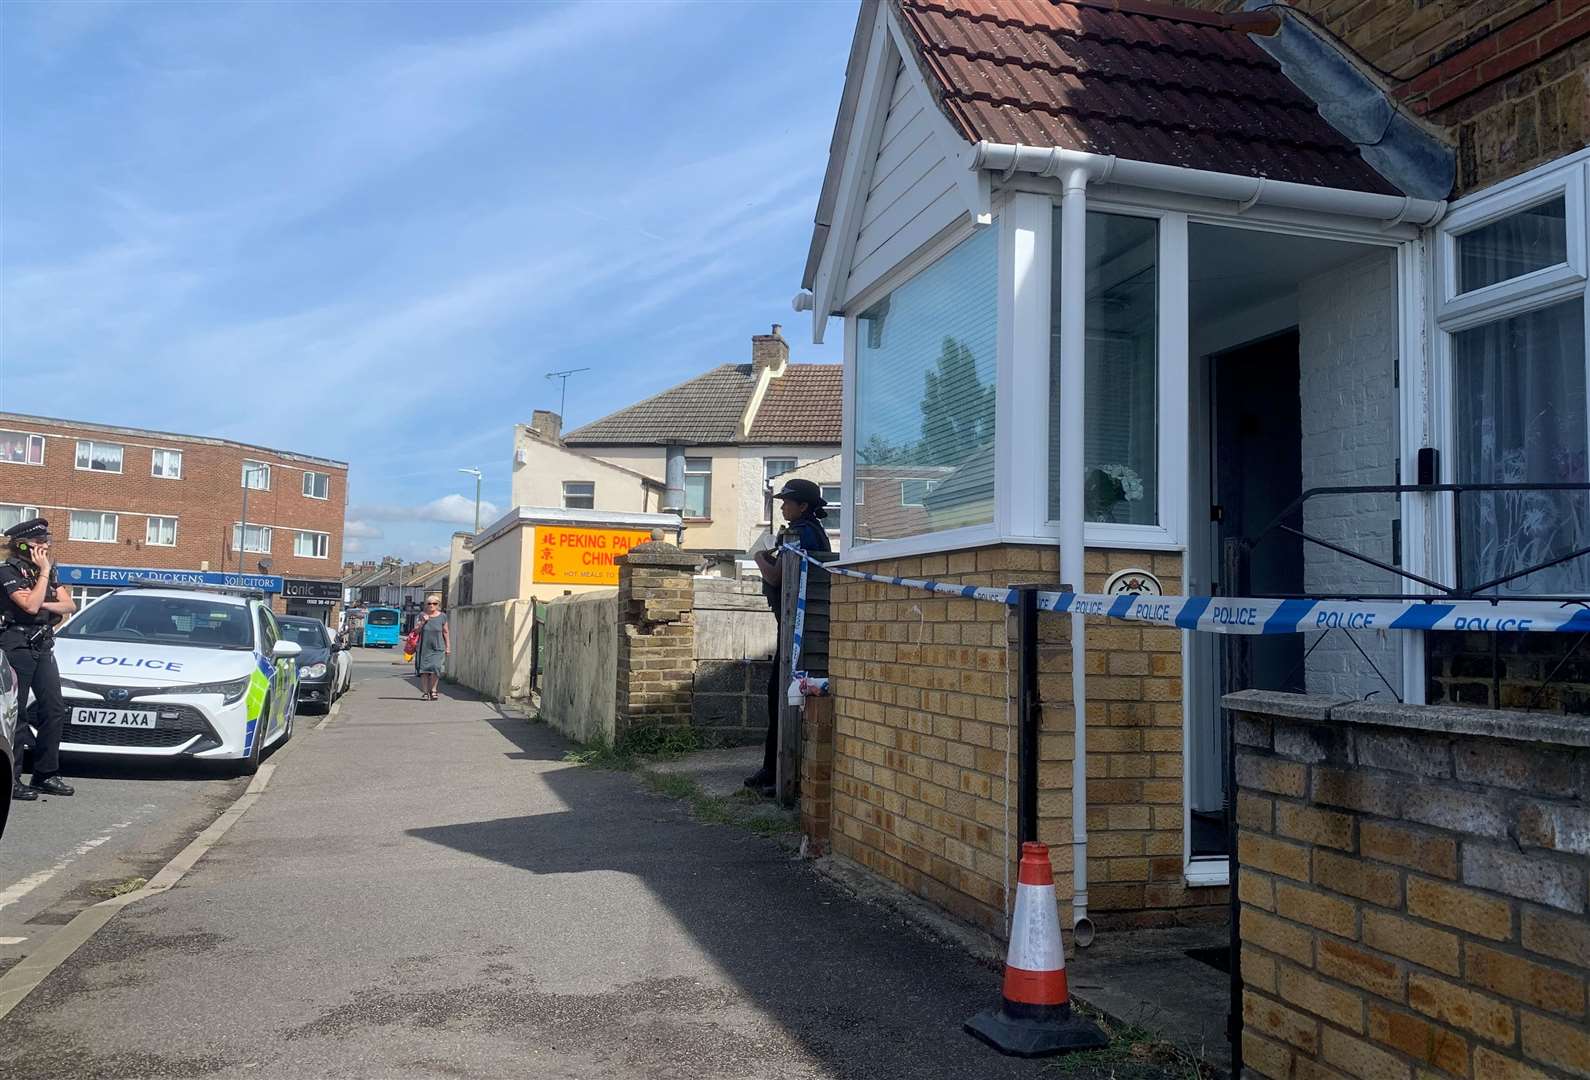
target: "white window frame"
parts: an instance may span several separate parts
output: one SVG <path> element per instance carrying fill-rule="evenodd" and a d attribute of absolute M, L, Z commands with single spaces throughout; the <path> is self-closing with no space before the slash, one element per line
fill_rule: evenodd
<path fill-rule="evenodd" d="M 126 451 L 126 445 L 90 439 L 77 439 L 74 460 L 75 471 L 101 472 L 110 475 L 120 475 L 124 471 Z M 96 448 L 108 448 L 114 447 L 119 451 L 117 469 L 95 469 L 92 464 Z M 87 448 L 87 465 L 82 464 L 85 447 Z"/>
<path fill-rule="evenodd" d="M 40 516 L 37 506 L 25 504 L 15 504 L 5 503 L 0 505 L 0 509 L 14 509 L 18 511 L 19 515 L 17 524 Z"/>
<path fill-rule="evenodd" d="M 828 508 L 838 511 L 840 517 L 839 528 L 827 525 L 825 530 L 838 535 L 843 527 L 843 521 L 846 516 L 846 504 L 844 500 L 844 485 L 841 483 L 819 484 L 819 489 Z M 831 500 L 826 496 L 829 491 L 836 492 L 836 497 Z"/>
<path fill-rule="evenodd" d="M 169 448 L 154 448 L 151 453 L 151 460 L 150 475 L 155 478 L 174 480 L 182 480 L 183 470 L 183 451 Z M 174 473 L 163 472 L 157 471 L 158 465 L 162 460 L 162 455 L 175 455 L 176 468 Z"/>
<path fill-rule="evenodd" d="M 773 480 L 775 476 L 792 471 L 800 467 L 799 457 L 791 455 L 779 455 L 761 457 L 763 494 L 762 515 L 762 524 L 771 524 L 773 520 L 772 506 Z M 781 469 L 778 473 L 769 474 L 769 462 L 790 462 L 789 468 Z"/>
<path fill-rule="evenodd" d="M 296 530 L 294 540 L 294 556 L 299 558 L 328 559 L 330 533 L 308 530 Z M 301 549 L 302 541 L 306 538 L 311 538 L 311 553 L 307 554 Z M 322 548 L 324 553 L 318 554 L 312 553 L 314 548 Z"/>
<path fill-rule="evenodd" d="M 118 542 L 119 530 L 119 516 L 112 512 L 85 510 L 70 510 L 68 517 L 67 539 L 74 543 L 91 543 L 114 544 Z M 72 519 L 80 515 L 99 517 L 99 537 L 92 539 L 71 536 Z M 108 539 L 105 535 L 105 523 L 108 518 L 110 525 L 110 534 Z"/>
<path fill-rule="evenodd" d="M 589 509 L 595 509 L 596 481 L 572 481 L 566 480 L 561 482 L 563 509 L 588 509 L 584 507 L 569 507 L 570 485 L 589 486 L 590 490 L 589 496 L 592 505 Z M 576 497 L 582 498 L 587 497 L 583 494 L 577 494 Z"/>
<path fill-rule="evenodd" d="M 712 480 L 715 462 L 711 456 L 688 456 L 684 457 L 684 467 L 683 476 L 703 476 L 707 478 L 705 489 L 705 504 L 700 515 L 689 515 L 681 508 L 681 520 L 701 522 L 711 521 L 713 510 L 712 501 L 713 487 Z M 693 469 L 690 463 L 705 461 L 708 465 L 704 471 L 698 468 Z"/>
<path fill-rule="evenodd" d="M 1578 298 L 1584 303 L 1586 341 L 1590 343 L 1590 278 L 1586 262 L 1590 196 L 1590 149 L 1586 149 L 1456 201 L 1437 229 L 1433 244 L 1431 323 L 1432 352 L 1428 384 L 1431 430 L 1440 453 L 1440 481 L 1453 483 L 1457 444 L 1453 336 L 1463 331 Z M 1554 198 L 1561 193 L 1566 205 L 1567 261 L 1456 296 L 1456 237 Z M 1454 539 L 1451 534 L 1453 496 L 1444 493 L 1434 501 L 1439 509 L 1427 515 L 1433 578 L 1454 583 L 1458 574 Z"/>
<path fill-rule="evenodd" d="M 273 528 L 270 526 L 251 523 L 247 527 L 256 529 L 259 536 L 263 538 L 263 547 L 251 548 L 242 548 L 243 553 L 252 554 L 271 554 L 271 549 Z M 238 552 L 246 539 L 241 522 L 234 522 L 231 543 L 231 551 Z"/>
<path fill-rule="evenodd" d="M 28 450 L 23 461 L 11 461 L 7 459 L 0 459 L 0 464 L 15 465 L 23 465 L 31 467 L 43 467 L 45 463 L 45 457 L 47 446 L 47 438 L 43 434 L 23 430 L 6 428 L 0 430 L 0 434 L 25 437 L 27 441 Z M 36 439 L 39 449 L 39 460 L 35 462 L 27 459 L 31 454 L 31 449 Z"/>
<path fill-rule="evenodd" d="M 330 484 L 331 478 L 330 474 L 306 470 L 303 474 L 303 495 L 308 498 L 325 501 L 330 499 Z M 322 495 L 313 494 L 314 482 L 316 478 L 324 481 L 326 494 Z"/>
<path fill-rule="evenodd" d="M 241 466 L 240 487 L 261 491 L 270 491 L 272 482 L 272 468 L 269 463 L 253 459 L 244 459 Z M 263 469 L 264 481 L 264 486 L 253 485 L 249 483 L 250 472 L 257 473 Z"/>
<path fill-rule="evenodd" d="M 175 547 L 177 543 L 178 517 L 174 515 L 147 515 L 146 520 L 146 546 Z M 168 543 L 161 542 L 158 538 L 159 533 L 156 523 L 163 523 L 170 522 L 172 540 Z"/>

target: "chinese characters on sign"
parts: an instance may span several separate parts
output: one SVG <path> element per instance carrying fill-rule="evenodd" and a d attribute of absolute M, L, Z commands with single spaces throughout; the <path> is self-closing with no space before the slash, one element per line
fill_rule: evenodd
<path fill-rule="evenodd" d="M 572 528 L 538 525 L 535 529 L 535 558 L 533 583 L 617 586 L 619 577 L 616 559 L 629 551 L 631 547 L 650 540 L 650 533 L 645 531 Z"/>

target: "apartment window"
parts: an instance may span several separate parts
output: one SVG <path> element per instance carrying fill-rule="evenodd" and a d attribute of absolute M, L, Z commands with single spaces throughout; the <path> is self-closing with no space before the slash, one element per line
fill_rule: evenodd
<path fill-rule="evenodd" d="M 837 534 L 841 533 L 843 512 L 842 499 L 842 489 L 840 485 L 823 485 L 820 490 L 826 505 L 826 516 L 823 523 L 826 530 Z"/>
<path fill-rule="evenodd" d="M 329 555 L 329 534 L 321 532 L 300 531 L 296 533 L 294 554 L 299 557 L 307 558 L 326 559 Z"/>
<path fill-rule="evenodd" d="M 1585 165 L 1578 161 L 1570 166 L 1548 167 L 1492 193 L 1459 204 L 1444 221 L 1438 246 L 1442 290 L 1440 316 L 1452 407 L 1451 481 L 1462 483 L 1583 483 L 1590 479 L 1590 427 L 1587 422 L 1586 337 Z M 1590 545 L 1590 495 L 1581 491 L 1524 490 L 1468 493 L 1458 497 L 1462 555 L 1453 550 L 1460 584 L 1472 588 L 1553 560 L 1567 560 L 1498 586 L 1498 594 L 1581 594 L 1590 589 L 1590 559 L 1566 557 Z"/>
<path fill-rule="evenodd" d="M 684 488 L 685 502 L 682 515 L 687 518 L 706 519 L 711 517 L 711 488 L 712 458 L 686 457 L 685 462 Z"/>
<path fill-rule="evenodd" d="M 180 479 L 182 474 L 182 451 L 157 449 L 152 452 L 151 475 L 159 478 Z"/>
<path fill-rule="evenodd" d="M 10 528 L 22 522 L 39 516 L 38 509 L 32 506 L 12 504 L 0 504 L 0 531 Z"/>
<path fill-rule="evenodd" d="M 1091 212 L 1086 216 L 1086 296 L 1084 505 L 1085 521 L 1148 526 L 1159 525 L 1158 458 L 1159 450 L 1157 308 L 1158 286 L 1157 264 L 1158 224 L 1155 219 Z M 1061 212 L 1057 206 L 1053 215 L 1050 431 L 1060 432 L 1060 308 Z M 1049 518 L 1060 517 L 1059 442 L 1057 434 L 1049 443 Z"/>
<path fill-rule="evenodd" d="M 122 445 L 80 439 L 76 444 L 76 466 L 78 470 L 122 473 L 123 449 Z"/>
<path fill-rule="evenodd" d="M 900 487 L 900 505 L 904 508 L 918 508 L 925 507 L 928 495 L 932 492 L 937 485 L 937 481 L 922 479 L 901 479 L 899 483 Z"/>
<path fill-rule="evenodd" d="M 43 436 L 29 433 L 5 430 L 0 430 L 0 462 L 16 464 L 43 465 L 45 441 Z"/>
<path fill-rule="evenodd" d="M 306 471 L 303 475 L 303 495 L 315 499 L 324 500 L 329 498 L 329 482 L 330 478 L 328 474 Z"/>
<path fill-rule="evenodd" d="M 177 517 L 151 516 L 147 519 L 146 536 L 146 543 L 152 546 L 175 546 L 176 540 Z"/>
<path fill-rule="evenodd" d="M 594 509 L 594 495 L 595 483 L 591 481 L 564 481 L 563 486 L 563 506 L 567 509 Z"/>
<path fill-rule="evenodd" d="M 921 535 L 961 527 L 993 523 L 995 490 L 994 479 L 997 297 L 997 228 L 980 229 L 857 317 L 855 332 L 855 481 L 918 479 L 936 480 L 933 503 L 909 514 L 874 503 L 856 506 L 852 530 L 857 543 Z"/>
<path fill-rule="evenodd" d="M 242 487 L 257 490 L 270 490 L 271 484 L 271 468 L 269 464 L 257 461 L 245 460 L 242 464 Z"/>
<path fill-rule="evenodd" d="M 773 521 L 773 495 L 775 490 L 774 481 L 777 477 L 798 467 L 798 459 L 789 457 L 763 458 L 764 470 L 764 501 L 763 520 L 770 523 Z"/>
<path fill-rule="evenodd" d="M 117 514 L 91 511 L 71 511 L 69 521 L 69 538 L 75 541 L 113 543 L 117 540 L 118 526 Z"/>
<path fill-rule="evenodd" d="M 268 526 L 250 525 L 246 526 L 246 535 L 243 534 L 243 526 L 234 523 L 232 543 L 232 550 L 237 551 L 241 542 L 243 551 L 255 553 L 269 553 L 271 549 L 271 530 Z"/>

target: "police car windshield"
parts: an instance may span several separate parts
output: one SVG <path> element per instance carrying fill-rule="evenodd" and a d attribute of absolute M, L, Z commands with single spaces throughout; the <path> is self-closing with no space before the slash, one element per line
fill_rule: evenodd
<path fill-rule="evenodd" d="M 322 624 L 311 621 L 301 621 L 285 619 L 278 619 L 278 624 L 284 638 L 295 642 L 305 649 L 325 649 L 328 645 L 325 628 Z"/>
<path fill-rule="evenodd" d="M 253 635 L 247 607 L 195 598 L 164 597 L 119 593 L 105 597 L 79 613 L 58 634 L 64 638 L 156 643 L 191 647 L 248 650 L 253 649 Z"/>

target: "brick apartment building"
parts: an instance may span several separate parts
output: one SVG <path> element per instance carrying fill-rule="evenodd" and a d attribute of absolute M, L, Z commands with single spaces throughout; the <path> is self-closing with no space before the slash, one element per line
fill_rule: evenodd
<path fill-rule="evenodd" d="M 81 604 L 136 578 L 174 573 L 171 580 L 255 586 L 271 595 L 275 611 L 332 619 L 341 597 L 339 573 L 347 492 L 347 463 L 217 439 L 0 412 L 0 529 L 37 514 L 50 520 L 61 578 Z M 246 538 L 242 536 L 245 492 L 247 496 Z"/>

